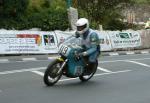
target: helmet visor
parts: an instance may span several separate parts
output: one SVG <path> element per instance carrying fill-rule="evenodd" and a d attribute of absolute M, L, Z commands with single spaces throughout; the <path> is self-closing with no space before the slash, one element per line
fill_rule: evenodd
<path fill-rule="evenodd" d="M 85 25 L 81 26 L 77 26 L 77 31 L 81 31 L 85 29 L 87 25 L 86 23 Z"/>

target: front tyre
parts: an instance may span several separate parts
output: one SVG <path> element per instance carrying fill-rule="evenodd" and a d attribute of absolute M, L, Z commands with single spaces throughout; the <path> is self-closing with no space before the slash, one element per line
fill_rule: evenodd
<path fill-rule="evenodd" d="M 48 66 L 44 74 L 44 79 L 43 77 L 44 83 L 48 86 L 52 86 L 56 83 L 57 83 L 59 79 L 60 79 L 62 75 L 62 70 L 59 74 L 57 73 L 59 69 L 61 66 L 61 62 L 58 60 L 56 59 L 52 61 Z"/>
<path fill-rule="evenodd" d="M 85 82 L 92 78 L 96 71 L 97 71 L 98 61 L 93 65 L 94 66 L 90 69 L 92 69 L 92 72 L 87 74 L 83 73 L 79 78 L 82 82 Z"/>

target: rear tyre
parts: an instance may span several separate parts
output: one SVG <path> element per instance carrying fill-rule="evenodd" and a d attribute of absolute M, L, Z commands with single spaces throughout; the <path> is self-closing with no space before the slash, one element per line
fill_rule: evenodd
<path fill-rule="evenodd" d="M 57 73 L 59 69 L 61 66 L 61 62 L 58 60 L 56 59 L 52 61 L 48 66 L 44 74 L 44 79 L 43 77 L 44 83 L 48 86 L 52 86 L 56 83 L 57 83 L 59 79 L 60 79 L 62 75 L 62 70 L 59 74 Z"/>
<path fill-rule="evenodd" d="M 78 78 L 83 82 L 85 82 L 92 78 L 96 71 L 97 71 L 98 61 L 93 65 L 94 66 L 90 69 L 92 69 L 92 72 L 87 74 L 85 73 L 84 73 Z"/>

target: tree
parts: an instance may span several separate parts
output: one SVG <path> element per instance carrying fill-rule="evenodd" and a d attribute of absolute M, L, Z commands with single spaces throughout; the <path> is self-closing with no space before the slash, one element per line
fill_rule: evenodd
<path fill-rule="evenodd" d="M 0 28 L 11 29 L 15 29 L 19 30 L 26 29 L 35 28 L 39 28 L 42 30 L 62 30 L 66 30 L 68 27 L 68 22 L 67 9 L 66 0 L 0 0 L 0 19 L 1 23 L 0 24 Z"/>
<path fill-rule="evenodd" d="M 120 12 L 122 8 L 122 4 L 123 5 L 127 3 L 131 3 L 131 1 L 129 0 L 78 0 L 78 4 L 79 12 L 83 11 L 83 9 L 86 15 L 90 20 L 91 22 L 95 24 L 95 21 L 97 25 L 96 25 L 98 28 L 98 24 L 103 24 L 105 28 L 108 28 L 111 22 L 112 24 L 112 21 L 119 21 L 119 20 L 121 17 Z M 83 14 L 82 16 L 84 16 Z"/>
<path fill-rule="evenodd" d="M 33 7 L 31 8 L 30 9 L 31 12 L 29 14 L 31 15 L 28 15 L 28 19 L 31 25 L 30 24 L 30 28 L 33 27 L 37 27 L 42 29 L 43 30 L 59 30 L 57 29 L 61 30 L 65 30 L 67 29 L 69 25 L 68 21 L 67 10 L 66 1 L 64 0 L 44 0 L 46 2 L 43 2 L 43 0 L 37 0 L 34 4 L 40 4 L 42 5 L 34 6 L 34 7 L 30 5 L 29 7 Z M 31 4 L 33 5 L 33 2 Z M 34 10 L 31 10 L 32 9 Z"/>
<path fill-rule="evenodd" d="M 26 11 L 29 1 L 27 0 L 0 0 L 0 8 L 1 6 L 0 11 L 1 16 L 10 17 L 15 17 L 21 14 L 24 14 Z"/>

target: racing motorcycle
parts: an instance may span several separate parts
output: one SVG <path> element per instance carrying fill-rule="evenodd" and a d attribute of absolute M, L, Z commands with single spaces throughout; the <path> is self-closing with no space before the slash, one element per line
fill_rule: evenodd
<path fill-rule="evenodd" d="M 43 81 L 44 79 L 44 83 L 48 86 L 52 86 L 56 83 L 58 82 L 62 75 L 63 75 L 70 78 L 77 78 L 77 77 L 83 82 L 87 81 L 92 78 L 96 71 L 97 70 L 98 62 L 91 68 L 89 68 L 87 61 L 88 60 L 84 57 L 79 55 L 82 51 L 83 53 L 83 49 L 81 45 L 81 38 L 77 38 L 74 36 L 72 36 L 68 38 L 63 43 L 59 45 L 59 55 L 61 56 L 55 59 L 50 63 L 45 71 Z M 90 73 L 89 71 L 88 69 L 90 69 Z"/>

